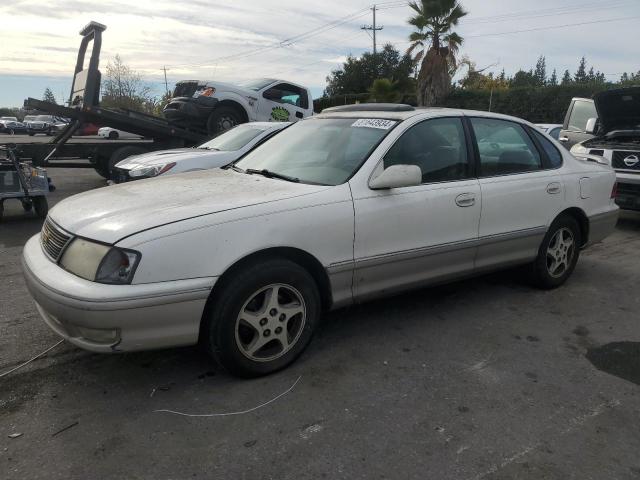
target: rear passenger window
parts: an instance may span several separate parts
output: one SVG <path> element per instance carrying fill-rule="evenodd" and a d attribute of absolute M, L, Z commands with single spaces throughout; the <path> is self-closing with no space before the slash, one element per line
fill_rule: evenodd
<path fill-rule="evenodd" d="M 476 138 L 480 156 L 480 176 L 485 177 L 529 172 L 538 170 L 542 168 L 541 157 L 532 140 L 522 126 L 510 121 L 486 118 L 470 118 Z"/>
<path fill-rule="evenodd" d="M 542 134 L 532 129 L 533 133 L 538 141 L 541 145 L 545 152 L 549 160 L 551 168 L 559 168 L 562 164 L 562 156 L 558 149 Z"/>
<path fill-rule="evenodd" d="M 422 170 L 422 183 L 430 183 L 452 181 L 469 178 L 469 168 L 464 130 L 460 118 L 439 118 L 425 121 L 413 126 L 402 135 L 388 152 L 384 159 L 384 167 L 401 164 L 417 165 Z"/>

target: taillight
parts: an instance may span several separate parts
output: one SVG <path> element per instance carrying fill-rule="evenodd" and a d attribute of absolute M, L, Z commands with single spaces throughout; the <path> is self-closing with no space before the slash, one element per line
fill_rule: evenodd
<path fill-rule="evenodd" d="M 611 199 L 615 199 L 617 196 L 618 185 L 615 181 L 611 192 Z"/>

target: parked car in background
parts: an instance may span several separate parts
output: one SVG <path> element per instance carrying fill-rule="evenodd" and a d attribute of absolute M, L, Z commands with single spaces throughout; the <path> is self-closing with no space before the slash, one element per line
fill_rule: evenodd
<path fill-rule="evenodd" d="M 236 160 L 286 127 L 291 123 L 252 122 L 240 125 L 195 148 L 186 148 L 158 151 L 132 156 L 116 164 L 112 176 L 117 183 L 163 175 L 163 176 L 197 170 L 204 170 L 224 166 Z"/>
<path fill-rule="evenodd" d="M 564 123 L 560 132 L 558 140 L 569 150 L 576 144 L 594 137 L 593 129 L 588 132 L 588 121 L 593 118 L 597 118 L 597 112 L 593 99 L 581 98 L 573 98 L 565 117 Z"/>
<path fill-rule="evenodd" d="M 179 125 L 192 127 L 204 130 L 210 135 L 215 135 L 242 123 L 257 121 L 276 121 L 294 122 L 313 114 L 313 101 L 309 89 L 287 81 L 263 78 L 235 84 L 214 81 L 210 82 L 191 80 L 177 82 L 172 99 L 164 109 L 164 115 L 171 122 Z"/>
<path fill-rule="evenodd" d="M 574 145 L 571 149 L 571 153 L 577 157 L 600 161 L 612 166 L 617 173 L 618 189 L 616 201 L 621 208 L 631 210 L 640 210 L 640 87 L 605 91 L 594 96 L 593 100 L 596 114 L 588 119 L 585 130 L 592 138 Z"/>
<path fill-rule="evenodd" d="M 0 133 L 5 133 L 10 135 L 19 134 L 23 134 L 27 132 L 26 126 L 22 122 L 12 121 L 4 121 L 0 129 Z"/>
<path fill-rule="evenodd" d="M 98 132 L 100 127 L 99 126 L 92 123 L 83 123 L 76 131 L 73 135 L 80 136 L 91 136 L 98 135 Z"/>
<path fill-rule="evenodd" d="M 121 130 L 116 129 L 111 127 L 103 127 L 99 128 L 97 133 L 99 137 L 107 138 L 112 140 L 125 139 L 139 139 L 144 138 L 137 134 L 131 133 Z"/>
<path fill-rule="evenodd" d="M 0 132 L 5 132 L 6 124 L 9 123 L 15 123 L 19 120 L 15 117 L 3 116 L 5 117 L 0 117 Z"/>
<path fill-rule="evenodd" d="M 557 140 L 558 140 L 560 132 L 563 126 L 562 124 L 537 124 L 536 126 L 541 130 L 549 135 L 553 138 Z"/>
<path fill-rule="evenodd" d="M 60 121 L 60 117 L 58 117 L 51 115 L 38 115 L 26 122 L 27 133 L 32 136 L 39 134 L 53 135 L 54 132 L 53 127 L 56 123 Z"/>
<path fill-rule="evenodd" d="M 30 239 L 23 250 L 23 267 L 28 287 L 46 324 L 55 332 L 75 345 L 92 351 L 110 353 L 201 343 L 227 369 L 240 376 L 264 375 L 287 366 L 298 357 L 310 341 L 323 311 L 444 281 L 516 265 L 526 265 L 535 284 L 546 289 L 560 287 L 574 271 L 581 249 L 608 236 L 617 221 L 618 209 L 613 200 L 615 174 L 609 166 L 578 160 L 531 124 L 516 118 L 490 113 L 443 109 L 418 109 L 405 105 L 366 104 L 335 108 L 292 125 L 225 168 L 187 173 L 89 191 L 63 200 L 52 208 L 41 233 Z"/>

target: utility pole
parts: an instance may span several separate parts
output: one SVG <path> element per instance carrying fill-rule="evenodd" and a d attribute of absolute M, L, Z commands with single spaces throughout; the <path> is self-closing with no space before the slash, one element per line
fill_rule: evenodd
<path fill-rule="evenodd" d="M 167 78 L 167 71 L 166 66 L 163 66 L 164 76 L 166 92 L 167 95 L 169 92 Z"/>
<path fill-rule="evenodd" d="M 373 51 L 374 57 L 377 53 L 376 38 L 376 32 L 384 29 L 383 25 L 379 27 L 376 24 L 376 14 L 377 8 L 375 3 L 371 9 L 373 13 L 373 25 L 363 25 L 360 29 L 367 31 L 373 31 Z"/>

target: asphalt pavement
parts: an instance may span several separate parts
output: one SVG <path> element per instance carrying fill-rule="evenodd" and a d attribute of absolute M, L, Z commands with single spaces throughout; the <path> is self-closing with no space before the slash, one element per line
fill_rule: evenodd
<path fill-rule="evenodd" d="M 0 479 L 84 479 L 88 478 L 169 479 L 480 479 L 640 479 L 640 294 L 640 215 L 624 212 L 615 233 L 604 242 L 584 251 L 569 284 L 552 292 L 529 288 L 518 271 L 507 271 L 328 313 L 308 350 L 286 371 L 251 381 L 236 379 L 217 369 L 196 347 L 116 355 L 92 354 L 63 343 L 44 357 L 0 379 Z M 41 227 L 41 220 L 23 212 L 19 202 L 8 200 L 0 230 L 0 375 L 60 341 L 43 323 L 24 285 L 20 263 L 21 246 Z M 90 169 L 51 169 L 49 173 L 58 189 L 49 197 L 52 204 L 71 194 L 105 185 L 103 179 Z M 188 417 L 156 410 L 215 416 Z"/>

